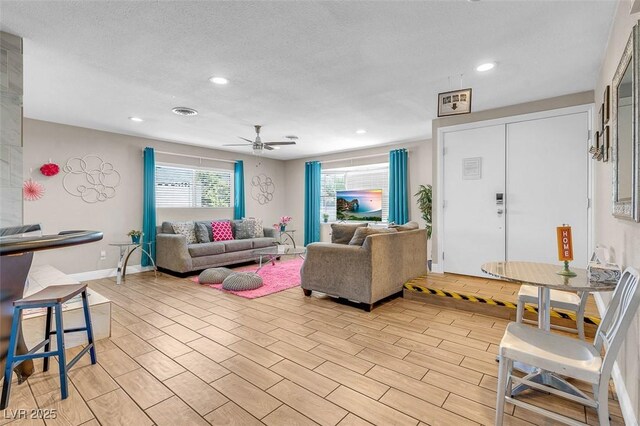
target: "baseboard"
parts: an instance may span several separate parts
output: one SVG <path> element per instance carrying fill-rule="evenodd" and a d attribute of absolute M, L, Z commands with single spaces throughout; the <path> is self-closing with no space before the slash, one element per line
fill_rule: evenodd
<path fill-rule="evenodd" d="M 432 263 L 430 273 L 440 274 L 444 274 L 444 273 L 440 264 L 438 264 Z"/>
<path fill-rule="evenodd" d="M 612 378 L 615 386 L 616 392 L 625 424 L 630 425 L 638 425 L 638 421 L 633 409 L 633 405 L 625 384 L 624 378 L 621 373 L 617 360 L 612 367 Z M 594 292 L 594 298 L 601 318 L 603 318 L 607 308 L 601 294 Z"/>
<path fill-rule="evenodd" d="M 66 274 L 79 281 L 86 281 L 105 278 L 111 277 L 115 277 L 117 274 L 117 268 L 110 268 L 108 269 L 97 270 L 91 271 L 83 272 L 72 274 Z M 136 265 L 127 265 L 127 275 L 137 273 L 153 270 L 152 266 L 147 266 L 143 267 L 140 264 Z"/>

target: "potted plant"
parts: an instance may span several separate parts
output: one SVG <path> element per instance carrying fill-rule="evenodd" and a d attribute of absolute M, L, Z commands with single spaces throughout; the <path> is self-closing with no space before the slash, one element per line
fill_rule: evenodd
<path fill-rule="evenodd" d="M 432 185 L 419 185 L 419 191 L 413 196 L 417 196 L 417 200 L 418 206 L 422 214 L 422 218 L 426 223 L 427 237 L 428 241 L 431 237 L 432 231 Z M 430 258 L 428 261 L 429 270 L 431 270 L 431 265 L 432 261 Z"/>
<path fill-rule="evenodd" d="M 142 231 L 136 230 L 130 230 L 127 235 L 131 237 L 131 240 L 133 244 L 139 244 L 140 242 L 141 237 L 144 235 Z"/>
<path fill-rule="evenodd" d="M 324 223 L 327 223 L 329 218 L 329 214 L 325 213 L 322 214 L 324 215 L 322 215 Z"/>
<path fill-rule="evenodd" d="M 288 224 L 292 219 L 290 216 L 283 216 L 279 218 L 279 223 L 274 224 L 274 228 L 280 230 L 280 232 L 284 232 L 286 231 L 286 227 Z"/>

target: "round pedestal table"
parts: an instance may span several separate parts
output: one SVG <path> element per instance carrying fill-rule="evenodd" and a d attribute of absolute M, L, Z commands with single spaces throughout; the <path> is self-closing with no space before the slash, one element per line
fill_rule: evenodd
<path fill-rule="evenodd" d="M 507 262 L 492 262 L 483 264 L 481 268 L 483 272 L 498 278 L 523 285 L 530 285 L 538 288 L 538 327 L 543 330 L 550 331 L 550 289 L 564 291 L 577 292 L 586 291 L 590 292 L 603 291 L 612 291 L 615 287 L 617 282 L 594 282 L 589 280 L 585 269 L 571 268 L 577 275 L 573 277 L 564 276 L 557 273 L 561 270 L 563 266 L 541 263 L 514 261 Z M 536 383 L 541 383 L 578 396 L 586 397 L 584 393 L 558 375 L 542 370 L 523 365 L 518 365 L 513 367 L 528 373 L 527 379 Z M 512 395 L 517 395 L 530 387 L 521 384 L 513 388 Z"/>

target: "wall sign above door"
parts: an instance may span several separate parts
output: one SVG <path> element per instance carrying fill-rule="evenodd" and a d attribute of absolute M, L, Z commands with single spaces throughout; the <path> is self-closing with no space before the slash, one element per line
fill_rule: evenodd
<path fill-rule="evenodd" d="M 466 89 L 446 92 L 438 94 L 438 117 L 440 117 L 471 113 L 472 88 L 468 88 Z"/>

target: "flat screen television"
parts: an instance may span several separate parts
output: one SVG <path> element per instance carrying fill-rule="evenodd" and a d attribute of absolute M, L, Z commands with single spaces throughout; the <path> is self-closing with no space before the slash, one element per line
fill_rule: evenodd
<path fill-rule="evenodd" d="M 368 189 L 366 190 L 348 190 L 336 191 L 336 216 L 338 220 L 353 221 L 382 221 L 382 189 Z"/>

